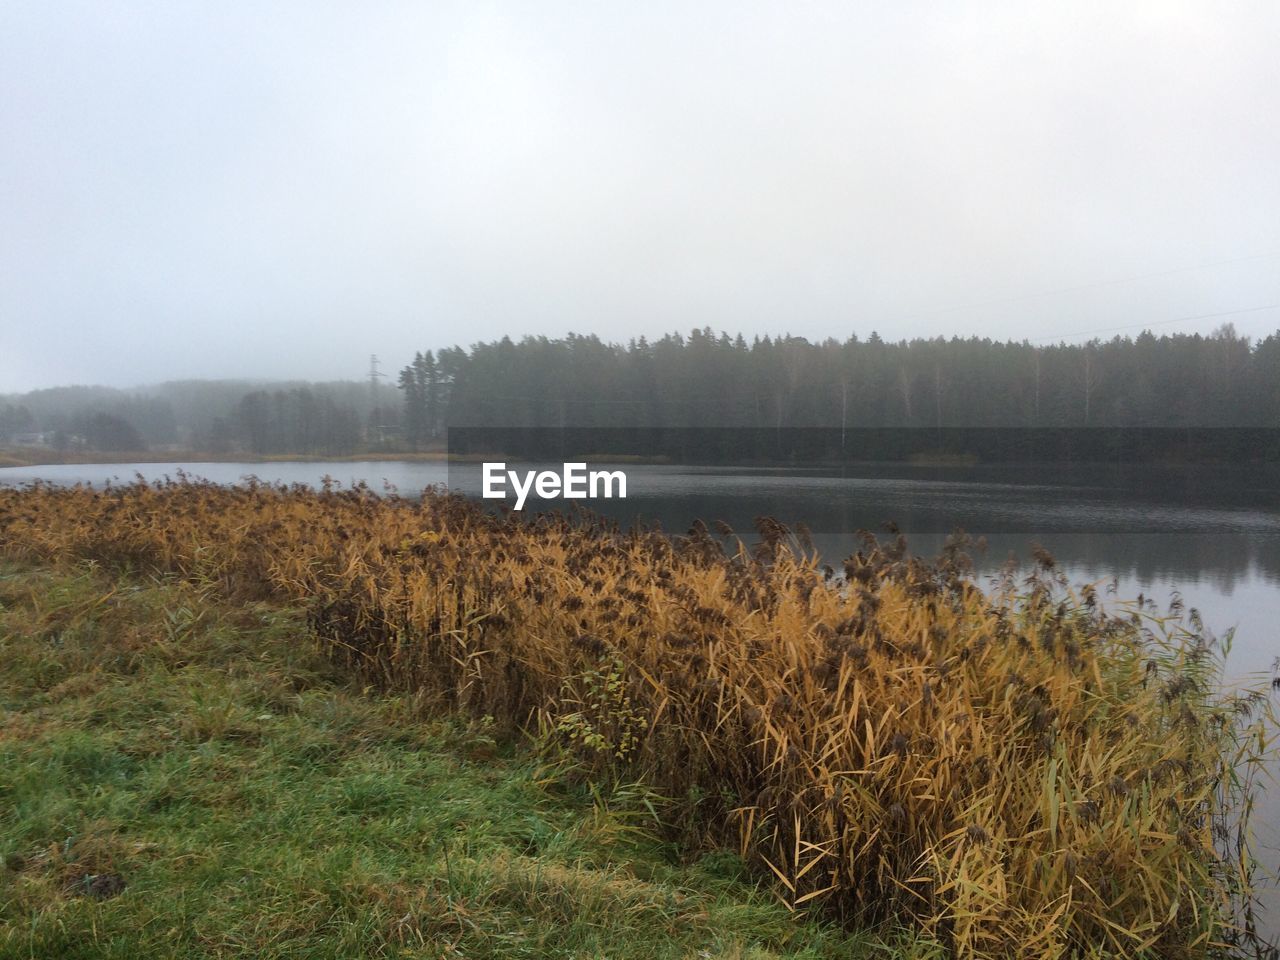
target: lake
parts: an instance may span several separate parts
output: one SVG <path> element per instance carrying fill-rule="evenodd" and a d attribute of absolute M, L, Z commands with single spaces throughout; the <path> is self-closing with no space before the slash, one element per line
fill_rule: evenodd
<path fill-rule="evenodd" d="M 1236 631 L 1227 669 L 1231 681 L 1266 682 L 1280 653 L 1280 477 L 1275 468 L 1208 466 L 1122 468 L 1090 466 L 922 466 L 874 464 L 844 469 L 770 468 L 719 468 L 629 464 L 610 467 L 627 472 L 627 500 L 591 501 L 592 508 L 625 524 L 640 517 L 673 532 L 684 532 L 695 519 L 724 521 L 742 535 L 751 536 L 753 518 L 764 515 L 809 528 L 816 547 L 833 566 L 857 547 L 857 530 L 883 531 L 886 521 L 895 521 L 918 553 L 934 554 L 955 527 L 987 539 L 987 549 L 974 557 L 979 576 L 989 577 L 1012 555 L 1025 561 L 1036 541 L 1048 549 L 1075 583 L 1115 583 L 1114 599 L 1131 599 L 1141 594 L 1165 606 L 1176 591 L 1218 637 Z M 129 482 L 138 474 L 150 481 L 183 472 L 219 483 L 235 483 L 252 474 L 265 481 L 318 485 L 326 475 L 345 485 L 364 480 L 374 489 L 395 488 L 404 496 L 441 484 L 475 497 L 481 490 L 480 465 L 433 462 L 356 462 L 184 463 L 38 466 L 0 469 L 0 484 Z M 1274 791 L 1261 799 L 1266 812 L 1261 838 L 1269 848 L 1268 864 L 1280 864 L 1280 799 Z M 1280 905 L 1269 908 L 1268 928 L 1275 933 Z M 511 465 L 522 472 L 536 465 Z M 545 506 L 531 501 L 525 511 Z"/>

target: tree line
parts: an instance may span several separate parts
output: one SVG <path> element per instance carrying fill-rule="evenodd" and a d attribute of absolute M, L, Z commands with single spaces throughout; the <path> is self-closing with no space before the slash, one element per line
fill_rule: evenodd
<path fill-rule="evenodd" d="M 0 399 L 0 445 L 48 447 L 61 451 L 137 452 L 179 450 L 225 455 L 238 453 L 273 454 L 343 455 L 374 450 L 401 450 L 400 423 L 402 404 L 391 386 L 355 382 L 254 384 L 242 381 L 176 381 L 136 390 L 95 387 L 52 388 Z"/>
<path fill-rule="evenodd" d="M 1280 425 L 1280 331 L 1254 344 L 1227 325 L 1211 334 L 1142 335 L 1080 344 L 1040 345 L 958 337 L 887 342 L 877 335 L 816 342 L 793 336 L 745 338 L 703 329 L 620 345 L 589 336 L 507 338 L 462 349 L 420 353 L 400 373 L 407 443 L 415 447 L 439 438 L 445 427 L 846 427 L 851 428 L 948 427 L 1270 427 Z"/>
<path fill-rule="evenodd" d="M 343 455 L 360 452 L 441 449 L 449 428 L 755 428 L 891 429 L 1280 427 L 1280 332 L 1253 343 L 1226 325 L 1211 334 L 1138 335 L 1071 345 L 1005 342 L 973 337 L 887 341 L 875 334 L 816 342 L 793 336 L 745 338 L 703 329 L 618 344 L 587 335 L 511 338 L 417 353 L 392 384 L 217 381 L 177 381 L 132 391 L 95 387 L 59 388 L 0 398 L 0 442 L 110 451 L 178 449 L 216 453 Z"/>

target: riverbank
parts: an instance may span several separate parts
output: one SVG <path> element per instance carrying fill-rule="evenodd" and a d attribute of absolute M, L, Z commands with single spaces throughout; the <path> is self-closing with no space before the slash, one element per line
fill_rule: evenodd
<path fill-rule="evenodd" d="M 524 458 L 508 454 L 492 453 L 451 454 L 442 450 L 419 452 L 376 452 L 335 455 L 286 454 L 258 455 L 247 453 L 211 453 L 200 451 L 58 452 L 42 448 L 0 448 L 0 468 L 58 465 L 152 463 L 349 463 L 372 462 L 439 463 L 478 463 L 493 460 L 522 463 Z M 795 466 L 808 469 L 832 468 L 892 463 L 922 466 L 964 467 L 977 465 L 979 461 L 973 456 L 936 456 L 914 455 L 901 461 L 813 461 L 797 465 L 789 461 L 754 461 L 739 465 L 765 468 Z M 561 457 L 574 461 L 629 465 L 671 465 L 674 461 L 670 456 L 649 456 L 629 454 L 599 454 L 574 452 Z"/>
<path fill-rule="evenodd" d="M 338 455 L 280 454 L 276 455 L 256 455 L 244 452 L 230 453 L 212 453 L 201 451 L 150 450 L 125 452 L 75 451 L 60 452 L 45 448 L 0 448 L 0 467 L 34 466 L 68 464 L 174 463 L 200 462 L 225 463 L 329 462 L 443 462 L 450 459 L 445 451 L 415 452 L 372 452 Z"/>
<path fill-rule="evenodd" d="M 636 786 L 590 787 L 571 769 L 523 744 L 495 736 L 486 723 L 423 717 L 410 698 L 375 694 L 353 683 L 309 641 L 302 613 L 278 604 L 225 605 L 205 589 L 178 580 L 0 565 L 0 730 L 0 956 L 86 958 L 459 956 L 464 957 L 604 956 L 640 960 L 689 957 L 832 958 L 883 956 L 883 942 L 795 916 L 751 880 L 738 857 L 725 853 L 683 855 L 661 838 L 650 795 Z"/>

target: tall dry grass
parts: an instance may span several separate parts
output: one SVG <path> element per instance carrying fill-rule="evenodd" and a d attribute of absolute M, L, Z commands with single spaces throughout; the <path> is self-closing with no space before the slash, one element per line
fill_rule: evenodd
<path fill-rule="evenodd" d="M 217 584 L 229 596 L 270 596 L 308 604 L 313 631 L 337 658 L 373 682 L 413 693 L 433 708 L 461 710 L 544 731 L 594 767 L 640 776 L 679 805 L 680 821 L 690 838 L 732 846 L 767 873 L 790 904 L 822 906 L 852 922 L 907 921 L 964 956 L 1205 956 L 1245 942 L 1251 874 L 1248 776 L 1271 752 L 1269 700 L 1263 691 L 1235 693 L 1219 688 L 1220 650 L 1190 622 L 1136 607 L 1126 616 L 1104 615 L 1090 590 L 1072 594 L 1043 557 L 1038 575 L 983 592 L 956 548 L 929 564 L 910 557 L 902 542 L 863 541 L 836 576 L 771 521 L 761 521 L 757 545 L 726 548 L 702 526 L 679 538 L 616 529 L 590 519 L 492 517 L 454 496 L 428 492 L 419 502 L 357 490 L 219 486 L 181 481 L 100 491 L 46 487 L 0 491 L 0 552 L 39 563 L 75 559 L 171 572 Z"/>

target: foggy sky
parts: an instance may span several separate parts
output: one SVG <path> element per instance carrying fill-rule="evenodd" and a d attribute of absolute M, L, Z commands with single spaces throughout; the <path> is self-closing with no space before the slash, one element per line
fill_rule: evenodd
<path fill-rule="evenodd" d="M 360 377 L 374 351 L 391 371 L 419 350 L 525 333 L 593 332 L 617 340 L 696 327 L 823 337 L 960 334 L 1076 340 L 1094 330 L 1209 330 L 1226 320 L 1254 336 L 1280 328 L 1280 308 L 1174 323 L 1172 319 L 1280 304 L 1280 3 L 1172 2 L 1026 4 L 802 3 L 225 3 L 16 0 L 0 5 L 0 393 L 78 381 L 125 385 L 188 377 Z"/>

